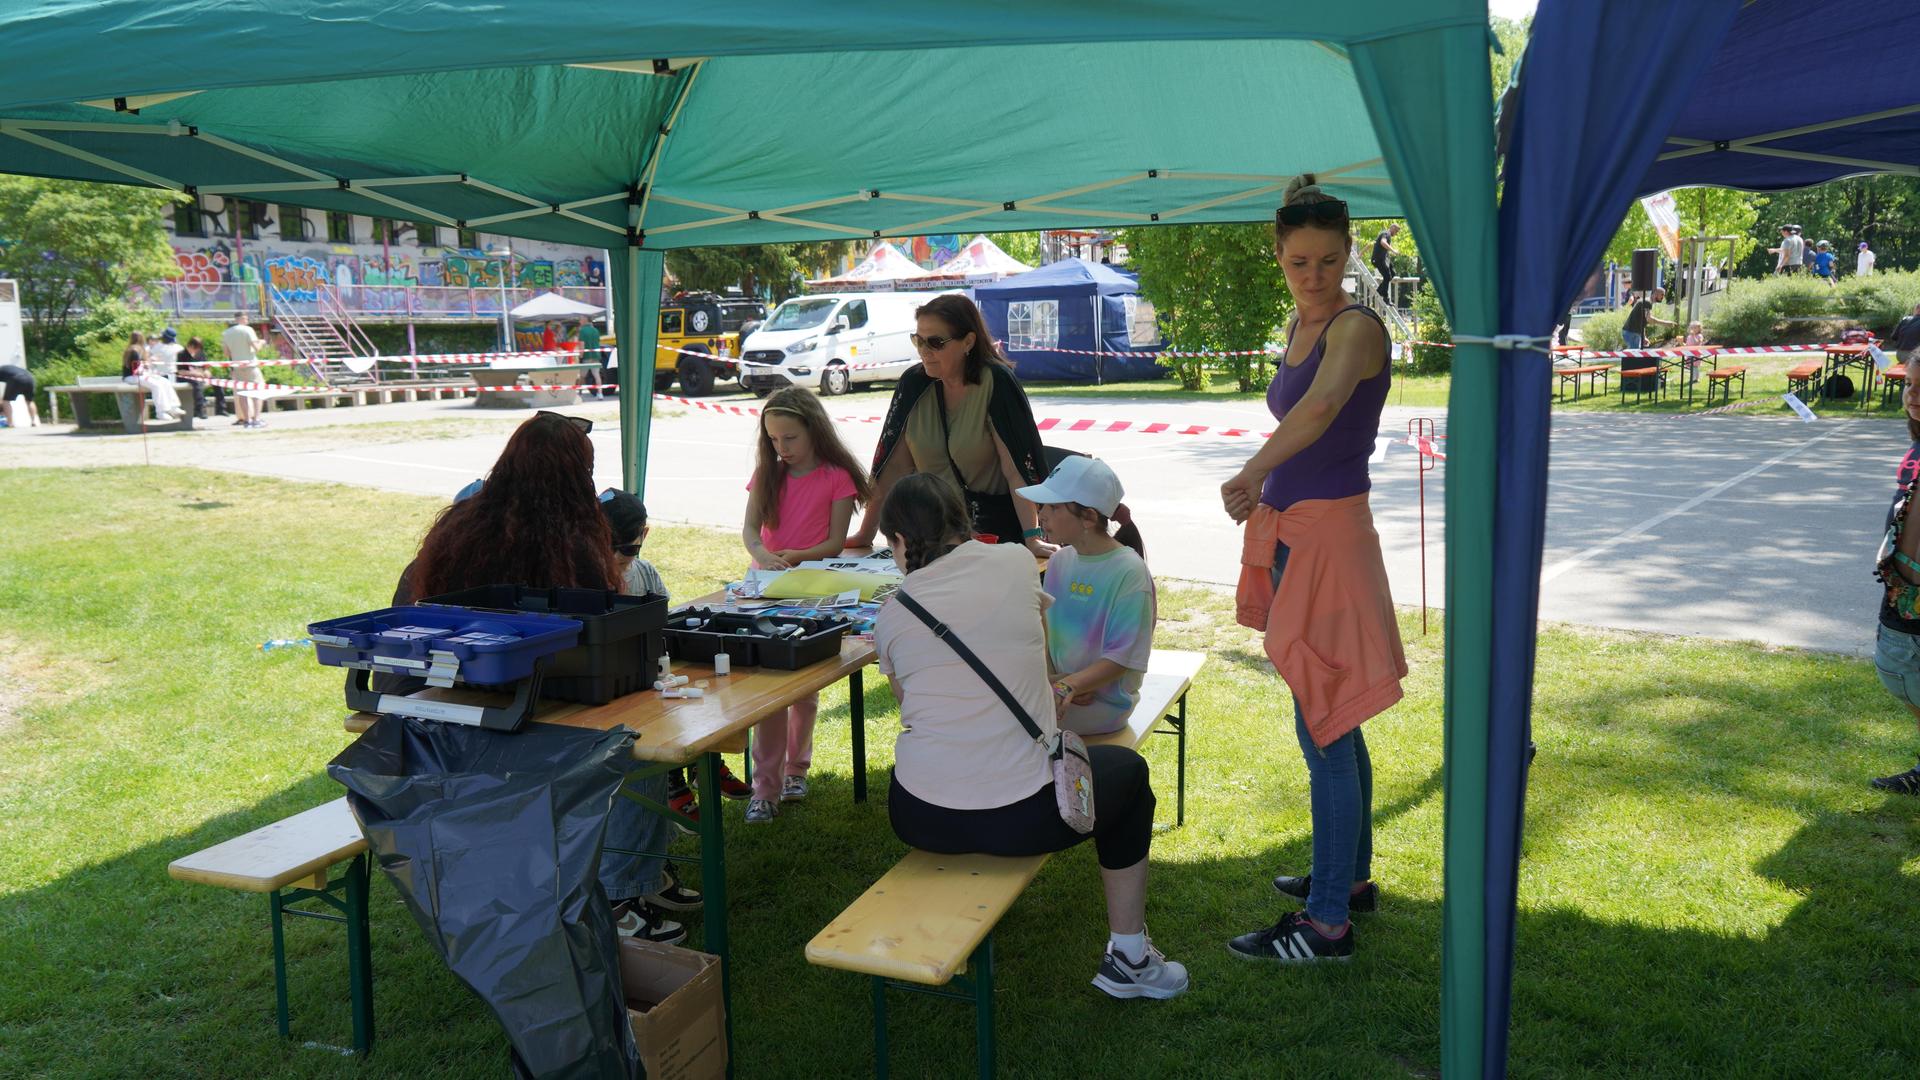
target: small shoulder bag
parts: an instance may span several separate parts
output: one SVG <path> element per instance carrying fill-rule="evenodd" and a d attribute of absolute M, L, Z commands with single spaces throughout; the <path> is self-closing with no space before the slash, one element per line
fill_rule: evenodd
<path fill-rule="evenodd" d="M 1050 738 L 1043 733 L 1016 699 L 990 670 L 949 628 L 903 591 L 898 591 L 894 597 L 930 629 L 935 637 L 945 642 L 986 684 L 1000 699 L 1032 739 L 1046 750 L 1051 769 L 1057 809 L 1063 822 L 1079 834 L 1091 833 L 1095 825 L 1094 791 L 1088 751 L 1079 734 L 1061 729 Z"/>

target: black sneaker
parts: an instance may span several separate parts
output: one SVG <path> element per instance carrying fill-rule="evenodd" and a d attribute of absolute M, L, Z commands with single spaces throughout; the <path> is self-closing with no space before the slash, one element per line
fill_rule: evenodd
<path fill-rule="evenodd" d="M 702 893 L 680 884 L 670 866 L 662 871 L 663 886 L 645 899 L 648 904 L 655 907 L 680 912 L 701 910 L 703 906 Z"/>
<path fill-rule="evenodd" d="M 659 944 L 676 945 L 686 939 L 686 929 L 679 923 L 668 919 L 664 913 L 643 902 L 625 901 L 614 906 L 613 911 L 615 917 L 617 934 L 621 937 L 639 937 Z"/>
<path fill-rule="evenodd" d="M 1232 939 L 1227 946 L 1235 955 L 1251 959 L 1271 960 L 1286 963 L 1302 963 L 1327 960 L 1350 961 L 1354 950 L 1354 932 L 1351 926 L 1340 937 L 1330 939 L 1320 932 L 1302 912 L 1292 912 L 1284 916 L 1271 928 L 1251 932 Z"/>
<path fill-rule="evenodd" d="M 1912 796 L 1920 796 L 1920 765 L 1905 772 L 1891 776 L 1873 779 L 1870 785 L 1876 789 Z"/>
<path fill-rule="evenodd" d="M 1307 899 L 1311 890 L 1311 874 L 1299 877 L 1283 875 L 1273 878 L 1273 887 L 1281 894 L 1303 900 Z M 1369 881 L 1361 890 L 1350 895 L 1349 910 L 1353 913 L 1371 913 L 1377 910 L 1379 890 L 1375 883 Z"/>

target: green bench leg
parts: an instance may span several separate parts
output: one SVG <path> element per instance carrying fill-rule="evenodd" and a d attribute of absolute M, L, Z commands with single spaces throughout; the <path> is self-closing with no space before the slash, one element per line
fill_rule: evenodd
<path fill-rule="evenodd" d="M 370 860 L 365 853 L 353 859 L 342 878 L 330 880 L 323 889 L 282 889 L 269 894 L 277 1030 L 282 1038 L 291 1038 L 284 936 L 284 917 L 295 916 L 344 923 L 347 935 L 349 982 L 353 1037 L 350 1052 L 363 1055 L 372 1050 L 375 1032 L 372 1005 L 372 970 L 369 921 Z M 319 900 L 337 913 L 303 910 L 289 906 L 308 899 Z"/>
<path fill-rule="evenodd" d="M 952 979 L 964 992 L 890 980 L 881 976 L 872 977 L 875 1055 L 875 1076 L 884 1080 L 890 1073 L 888 1046 L 886 991 L 890 985 L 908 991 L 932 996 L 972 1002 L 976 1012 L 977 1075 L 983 1080 L 989 1080 L 996 1075 L 996 1042 L 993 994 L 993 959 L 992 936 L 990 931 L 969 958 L 969 976 Z"/>

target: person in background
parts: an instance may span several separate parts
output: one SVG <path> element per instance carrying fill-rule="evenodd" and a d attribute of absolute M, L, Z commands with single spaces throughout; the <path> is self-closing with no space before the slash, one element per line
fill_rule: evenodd
<path fill-rule="evenodd" d="M 762 407 L 755 470 L 748 483 L 749 501 L 741 538 L 757 569 L 783 569 L 842 553 L 856 504 L 870 496 L 870 488 L 862 467 L 841 441 L 819 398 L 810 390 L 789 386 L 772 394 Z M 752 741 L 753 766 L 752 793 L 744 818 L 749 823 L 768 823 L 777 815 L 779 803 L 805 799 L 819 695 L 811 694 L 756 726 Z"/>
<path fill-rule="evenodd" d="M 612 529 L 593 488 L 590 420 L 542 410 L 517 428 L 484 480 L 468 485 L 435 520 L 397 584 L 393 601 L 396 607 L 481 585 L 511 584 L 537 588 L 570 587 L 617 590 L 623 582 Z M 663 858 L 626 856 L 602 859 L 601 874 L 620 934 L 671 944 L 685 939 L 685 929 L 660 908 L 699 901 L 665 874 Z M 621 796 L 615 801 L 633 806 L 610 808 L 613 846 L 652 851 L 664 850 L 674 826 L 669 819 Z M 628 784 L 647 798 L 664 802 L 666 778 L 658 775 Z M 406 693 L 422 684 L 397 680 L 372 686 L 380 693 Z"/>
<path fill-rule="evenodd" d="M 1056 718 L 1062 727 L 1085 736 L 1121 730 L 1134 709 L 1149 662 L 1157 611 L 1154 582 L 1144 560 L 1144 546 L 1129 509 L 1121 501 L 1125 492 L 1111 468 L 1097 459 L 1075 454 L 1064 459 L 1041 484 L 1018 489 L 1017 494 L 1036 505 L 1048 542 L 1059 546 L 1043 576 L 1043 589 L 1053 602 L 1045 610 L 1048 662 L 1055 694 Z M 1110 522 L 1119 522 L 1118 534 L 1109 535 Z"/>
<path fill-rule="evenodd" d="M 679 883 L 670 862 L 609 852 L 602 855 L 600 879 L 609 897 L 625 898 L 629 905 L 639 904 L 639 922 L 661 922 L 658 911 L 689 912 L 701 909 L 702 894 Z M 659 572 L 638 554 L 649 531 L 645 504 L 633 494 L 610 488 L 599 493 L 599 503 L 610 532 L 621 594 L 667 598 L 667 591 Z M 639 850 L 660 850 L 668 836 L 660 826 L 661 816 L 627 797 L 614 798 L 607 826 L 609 835 L 638 840 L 631 843 L 624 839 L 615 845 Z M 673 785 L 670 777 L 665 783 L 670 793 Z"/>
<path fill-rule="evenodd" d="M 208 388 L 202 381 L 210 378 L 210 371 L 205 365 L 206 358 L 204 341 L 196 336 L 188 339 L 179 356 L 179 364 L 186 369 L 183 374 L 194 386 L 196 415 L 203 419 L 207 417 L 206 401 L 209 391 L 215 400 L 214 415 L 228 412 L 226 388 L 216 385 Z"/>
<path fill-rule="evenodd" d="M 1799 226 L 1789 224 L 1780 226 L 1781 239 L 1779 247 L 1767 249 L 1777 255 L 1775 274 L 1790 275 L 1799 273 L 1803 264 L 1805 245 L 1799 234 Z"/>
<path fill-rule="evenodd" d="M 1817 243 L 1812 262 L 1813 272 L 1815 276 L 1825 281 L 1830 288 L 1836 286 L 1835 257 L 1828 241 L 1822 240 Z"/>
<path fill-rule="evenodd" d="M 541 347 L 543 352 L 552 353 L 558 351 L 559 345 L 555 322 L 550 321 L 545 323 L 542 330 Z"/>
<path fill-rule="evenodd" d="M 122 377 L 125 382 L 140 384 L 148 391 L 157 423 L 186 416 L 171 380 L 162 378 L 154 372 L 149 362 L 144 335 L 135 331 L 129 338 L 129 343 L 122 357 Z"/>
<path fill-rule="evenodd" d="M 1646 348 L 1649 322 L 1672 328 L 1675 323 L 1651 315 L 1653 305 L 1664 300 L 1664 290 L 1656 288 L 1649 294 L 1643 293 L 1634 301 L 1622 326 L 1623 347 L 1630 350 Z"/>
<path fill-rule="evenodd" d="M 177 341 L 177 330 L 167 326 L 160 335 L 158 343 L 149 345 L 149 354 L 159 374 L 171 382 L 178 380 L 180 359 L 185 350 Z M 204 416 L 204 388 L 197 382 L 189 381 L 191 402 L 188 408 L 197 417 Z"/>
<path fill-rule="evenodd" d="M 1275 891 L 1305 900 L 1305 910 L 1285 913 L 1274 925 L 1235 937 L 1227 945 L 1236 956 L 1288 964 L 1349 959 L 1355 948 L 1349 912 L 1373 910 L 1379 893 L 1372 881 L 1372 764 L 1361 725 L 1400 700 L 1407 667 L 1370 503 L 1369 462 L 1391 380 L 1391 340 L 1379 316 L 1344 292 L 1343 279 L 1352 241 L 1348 205 L 1323 191 L 1307 173 L 1290 183 L 1275 222 L 1275 253 L 1297 307 L 1266 401 L 1279 426 L 1235 476 L 1221 486 L 1223 508 L 1233 521 L 1244 524 L 1236 619 L 1264 633 L 1264 651 L 1293 696 L 1294 733 L 1307 770 L 1312 818 L 1312 872 L 1273 878 Z"/>
<path fill-rule="evenodd" d="M 886 812 L 899 840 L 934 854 L 1034 855 L 1065 850 L 1091 837 L 1097 850 L 1110 934 L 1093 985 L 1115 998 L 1171 999 L 1189 989 L 1185 966 L 1165 958 L 1148 937 L 1145 912 L 1155 801 L 1147 762 L 1127 746 L 1099 745 L 1088 748 L 1095 807 L 1093 830 L 1083 835 L 1061 819 L 1047 746 L 1031 737 L 1009 705 L 955 650 L 958 641 L 990 672 L 1047 743 L 1058 731 L 1048 679 L 1042 611 L 1049 599 L 1035 581 L 1032 556 L 1015 545 L 989 545 L 970 538 L 976 528 L 959 488 L 943 473 L 904 476 L 893 488 L 879 514 L 878 528 L 891 538 L 894 559 L 906 575 L 897 596 L 910 597 L 951 633 L 941 637 L 897 599 L 882 606 L 873 627 L 877 661 L 899 704 L 900 725 Z"/>
<path fill-rule="evenodd" d="M 584 363 L 597 363 L 602 366 L 591 378 L 601 386 L 596 395 L 602 397 L 608 396 L 612 382 L 606 367 L 606 359 L 601 349 L 602 333 L 593 319 L 586 319 L 581 322 L 578 333 L 580 347 L 579 360 Z"/>
<path fill-rule="evenodd" d="M 1390 297 L 1390 284 L 1393 277 L 1393 257 L 1399 253 L 1392 246 L 1400 228 L 1399 223 L 1393 223 L 1379 233 L 1373 242 L 1370 261 L 1378 277 L 1378 290 L 1383 298 Z"/>
<path fill-rule="evenodd" d="M 1704 346 L 1708 342 L 1702 321 L 1695 320 L 1689 323 L 1683 343 L 1689 346 Z"/>
<path fill-rule="evenodd" d="M 0 415 L 8 416 L 8 423 L 13 427 L 39 426 L 36 392 L 37 388 L 36 380 L 29 370 L 21 366 L 8 364 L 0 366 Z M 18 398 L 25 398 L 24 407 L 14 405 Z"/>
<path fill-rule="evenodd" d="M 1899 471 L 1894 497 L 1886 517 L 1886 535 L 1874 573 L 1884 587 L 1877 620 L 1874 666 L 1883 686 L 1920 722 L 1920 515 L 1916 487 L 1920 487 L 1920 391 L 1910 379 L 1902 391 L 1910 444 Z M 1900 773 L 1871 780 L 1874 789 L 1920 797 L 1920 765 Z M 1920 318 L 1920 306 L 1911 318 Z"/>
<path fill-rule="evenodd" d="M 1865 240 L 1858 243 L 1856 259 L 1856 276 L 1863 277 L 1868 276 L 1873 273 L 1877 257 Z"/>
<path fill-rule="evenodd" d="M 263 383 L 264 379 L 258 356 L 262 342 L 249 323 L 248 315 L 243 311 L 235 314 L 232 325 L 222 332 L 222 343 L 230 363 L 228 379 L 237 382 Z M 261 418 L 261 390 L 236 390 L 233 395 L 236 427 L 261 428 L 266 425 Z"/>

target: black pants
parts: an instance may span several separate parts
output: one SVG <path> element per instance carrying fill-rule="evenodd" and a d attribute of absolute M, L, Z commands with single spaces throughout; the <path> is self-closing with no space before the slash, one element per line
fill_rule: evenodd
<path fill-rule="evenodd" d="M 1150 848 L 1155 802 L 1146 761 L 1132 749 L 1102 744 L 1088 748 L 1094 790 L 1096 826 L 1090 835 L 1076 833 L 1060 819 L 1051 782 L 1023 800 L 1000 807 L 977 810 L 952 809 L 922 801 L 894 780 L 889 793 L 889 816 L 896 835 L 910 846 L 938 854 L 979 854 L 1021 856 L 1062 851 L 1092 837 L 1103 869 L 1116 870 L 1128 868 L 1146 857 Z"/>

